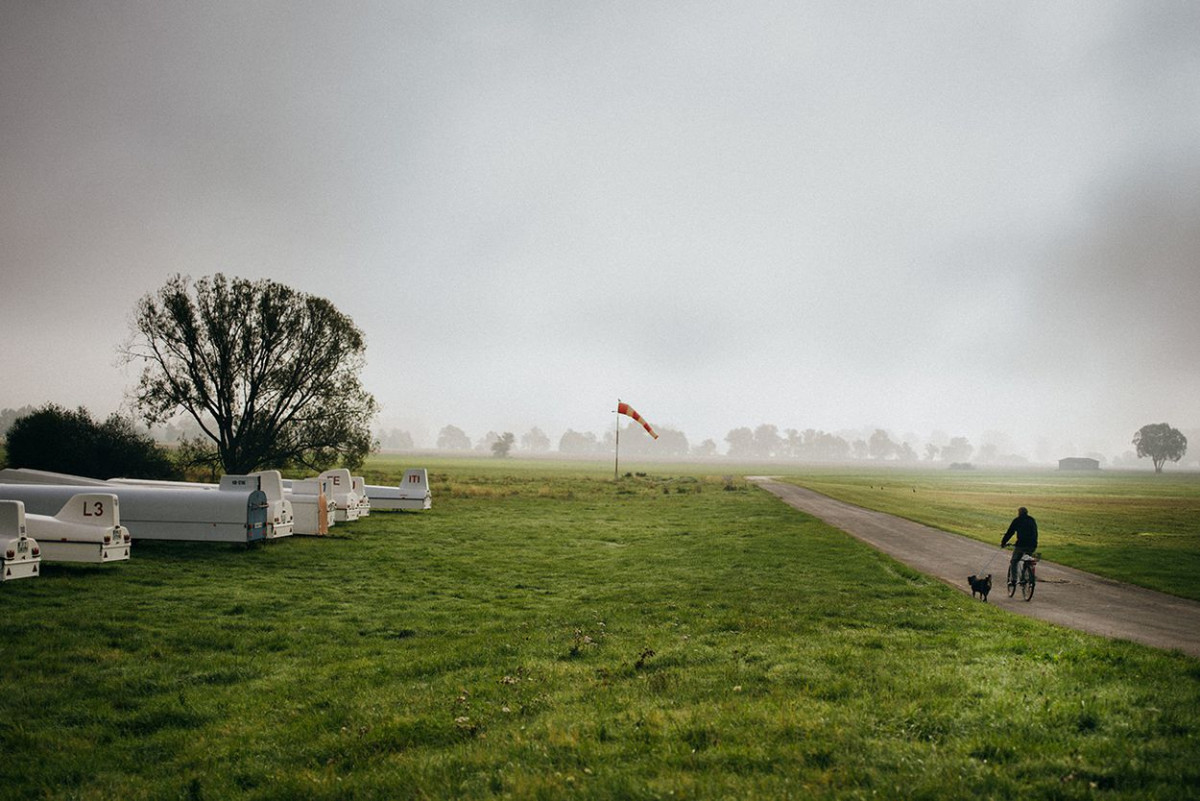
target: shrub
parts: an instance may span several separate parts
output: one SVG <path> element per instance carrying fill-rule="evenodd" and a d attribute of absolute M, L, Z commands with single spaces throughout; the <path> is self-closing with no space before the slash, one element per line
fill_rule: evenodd
<path fill-rule="evenodd" d="M 97 423 L 84 407 L 71 412 L 51 403 L 15 421 L 7 438 L 7 466 L 38 469 L 104 479 L 121 476 L 135 478 L 177 478 L 178 471 L 166 452 L 147 435 L 138 433 L 128 419 L 113 413 L 104 423 Z"/>

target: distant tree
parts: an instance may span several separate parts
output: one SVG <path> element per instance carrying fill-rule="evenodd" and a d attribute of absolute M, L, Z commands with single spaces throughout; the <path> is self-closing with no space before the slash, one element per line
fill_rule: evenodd
<path fill-rule="evenodd" d="M 851 446 L 845 439 L 832 433 L 811 429 L 806 429 L 801 436 L 802 443 L 800 449 L 795 455 L 799 458 L 812 461 L 822 461 L 826 462 L 843 461 L 849 457 L 851 450 Z"/>
<path fill-rule="evenodd" d="M 660 435 L 657 441 L 652 440 L 655 452 L 664 457 L 686 457 L 690 449 L 689 443 L 684 433 L 666 426 L 659 426 L 655 431 Z"/>
<path fill-rule="evenodd" d="M 1132 441 L 1135 446 L 1138 458 L 1151 457 L 1156 473 L 1161 473 L 1165 461 L 1169 460 L 1177 462 L 1183 457 L 1187 449 L 1187 439 L 1180 431 L 1165 423 L 1143 425 L 1136 433 Z"/>
<path fill-rule="evenodd" d="M 397 429 L 390 429 L 386 431 L 378 431 L 376 437 L 380 448 L 391 450 L 414 450 L 414 440 L 409 432 Z"/>
<path fill-rule="evenodd" d="M 925 447 L 925 458 L 930 461 L 936 460 L 940 453 L 940 448 L 936 445 L 932 443 L 927 443 Z"/>
<path fill-rule="evenodd" d="M 147 423 L 161 423 L 182 411 L 197 422 L 226 473 L 245 473 L 261 467 L 301 466 L 318 471 L 339 461 L 353 468 L 361 465 L 372 446 L 370 422 L 377 410 L 376 401 L 360 384 L 359 374 L 364 364 L 365 339 L 352 320 L 327 301 L 269 280 L 250 281 L 220 274 L 195 280 L 176 274 L 157 293 L 144 296 L 135 308 L 131 338 L 122 350 L 126 362 L 141 362 L 144 368 L 133 400 Z"/>
<path fill-rule="evenodd" d="M 711 458 L 717 454 L 717 446 L 714 440 L 710 438 L 704 440 L 692 448 L 692 454 L 701 458 Z"/>
<path fill-rule="evenodd" d="M 560 453 L 567 453 L 576 454 L 597 452 L 597 440 L 595 434 L 590 432 L 582 433 L 569 429 L 560 437 L 558 449 Z"/>
<path fill-rule="evenodd" d="M 21 417 L 26 416 L 36 411 L 35 407 L 27 405 L 16 409 L 5 408 L 0 411 L 0 440 L 5 438 L 9 429 L 16 420 Z"/>
<path fill-rule="evenodd" d="M 739 427 L 728 432 L 725 439 L 728 444 L 727 456 L 734 458 L 749 458 L 755 456 L 754 443 L 754 433 L 749 427 Z"/>
<path fill-rule="evenodd" d="M 795 429 L 786 429 L 783 435 L 780 455 L 786 458 L 795 459 L 801 457 L 803 450 L 803 439 L 801 433 Z"/>
<path fill-rule="evenodd" d="M 491 449 L 494 456 L 498 458 L 508 458 L 515 441 L 515 436 L 510 432 L 505 432 L 498 437 L 491 445 Z"/>
<path fill-rule="evenodd" d="M 179 478 L 179 472 L 165 451 L 160 448 L 148 434 L 139 433 L 130 420 L 115 414 L 102 423 L 97 423 L 85 408 L 69 411 L 55 405 L 48 405 L 14 421 L 10 429 L 7 441 L 8 466 L 45 470 L 101 479 L 120 477 L 162 479 Z"/>
<path fill-rule="evenodd" d="M 173 443 L 191 439 L 204 439 L 203 430 L 190 418 L 178 418 L 151 427 L 150 433 L 159 442 Z"/>
<path fill-rule="evenodd" d="M 492 449 L 493 444 L 500 439 L 500 434 L 494 431 L 488 431 L 485 435 L 476 442 L 474 450 L 478 452 L 486 452 Z"/>
<path fill-rule="evenodd" d="M 463 430 L 453 425 L 447 425 L 441 429 L 438 435 L 436 443 L 438 449 L 451 450 L 468 451 L 472 448 L 470 439 Z"/>
<path fill-rule="evenodd" d="M 761 458 L 771 458 L 781 455 L 783 440 L 779 435 L 777 426 L 770 424 L 761 424 L 754 431 L 752 448 L 755 456 Z"/>
<path fill-rule="evenodd" d="M 1006 432 L 992 429 L 984 431 L 981 437 L 982 444 L 976 457 L 981 461 L 986 461 L 990 458 L 994 461 L 1001 461 L 1006 454 L 1011 454 L 1015 449 L 1012 439 Z"/>
<path fill-rule="evenodd" d="M 868 441 L 868 450 L 871 458 L 879 460 L 884 460 L 889 458 L 895 454 L 897 450 L 897 445 L 891 439 L 888 433 L 882 429 L 875 429 Z"/>
<path fill-rule="evenodd" d="M 551 443 L 550 439 L 543 431 L 535 427 L 521 436 L 520 442 L 522 449 L 536 453 L 541 453 L 549 451 Z"/>
<path fill-rule="evenodd" d="M 867 459 L 870 454 L 870 449 L 866 440 L 860 439 L 856 439 L 851 444 L 852 451 L 855 459 Z"/>
<path fill-rule="evenodd" d="M 941 452 L 941 457 L 944 461 L 953 462 L 968 462 L 974 449 L 966 437 L 953 437 L 948 444 L 942 447 Z"/>
<path fill-rule="evenodd" d="M 650 437 L 640 424 L 632 422 L 620 428 L 620 448 L 623 455 L 645 455 L 657 457 L 687 457 L 689 447 L 686 436 L 681 432 L 664 425 L 655 425 L 655 431 L 659 435 L 657 439 Z"/>

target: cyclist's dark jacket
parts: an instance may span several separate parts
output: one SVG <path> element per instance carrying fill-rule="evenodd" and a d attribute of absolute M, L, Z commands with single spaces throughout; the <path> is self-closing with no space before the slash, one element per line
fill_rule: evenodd
<path fill-rule="evenodd" d="M 1037 550 L 1038 536 L 1038 531 L 1035 519 L 1027 514 L 1014 518 L 1002 540 L 1001 547 L 1004 547 L 1015 532 L 1016 536 L 1015 547 L 1027 552 L 1031 552 Z"/>

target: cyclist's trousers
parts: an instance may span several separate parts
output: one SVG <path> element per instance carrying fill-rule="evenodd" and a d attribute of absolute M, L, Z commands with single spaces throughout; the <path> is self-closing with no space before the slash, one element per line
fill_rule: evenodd
<path fill-rule="evenodd" d="M 1019 568 L 1022 557 L 1028 554 L 1032 555 L 1033 551 L 1020 548 L 1014 546 L 1012 557 L 1010 561 L 1008 583 L 1015 584 L 1019 578 Z"/>

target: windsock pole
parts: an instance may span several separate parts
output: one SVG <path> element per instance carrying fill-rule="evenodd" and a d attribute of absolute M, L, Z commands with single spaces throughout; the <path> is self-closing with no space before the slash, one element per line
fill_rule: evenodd
<path fill-rule="evenodd" d="M 620 416 L 619 412 L 614 412 L 616 416 L 615 457 L 614 458 L 614 481 L 618 480 L 619 476 L 619 446 L 620 424 Z M 620 401 L 618 398 L 618 409 L 620 406 Z"/>

